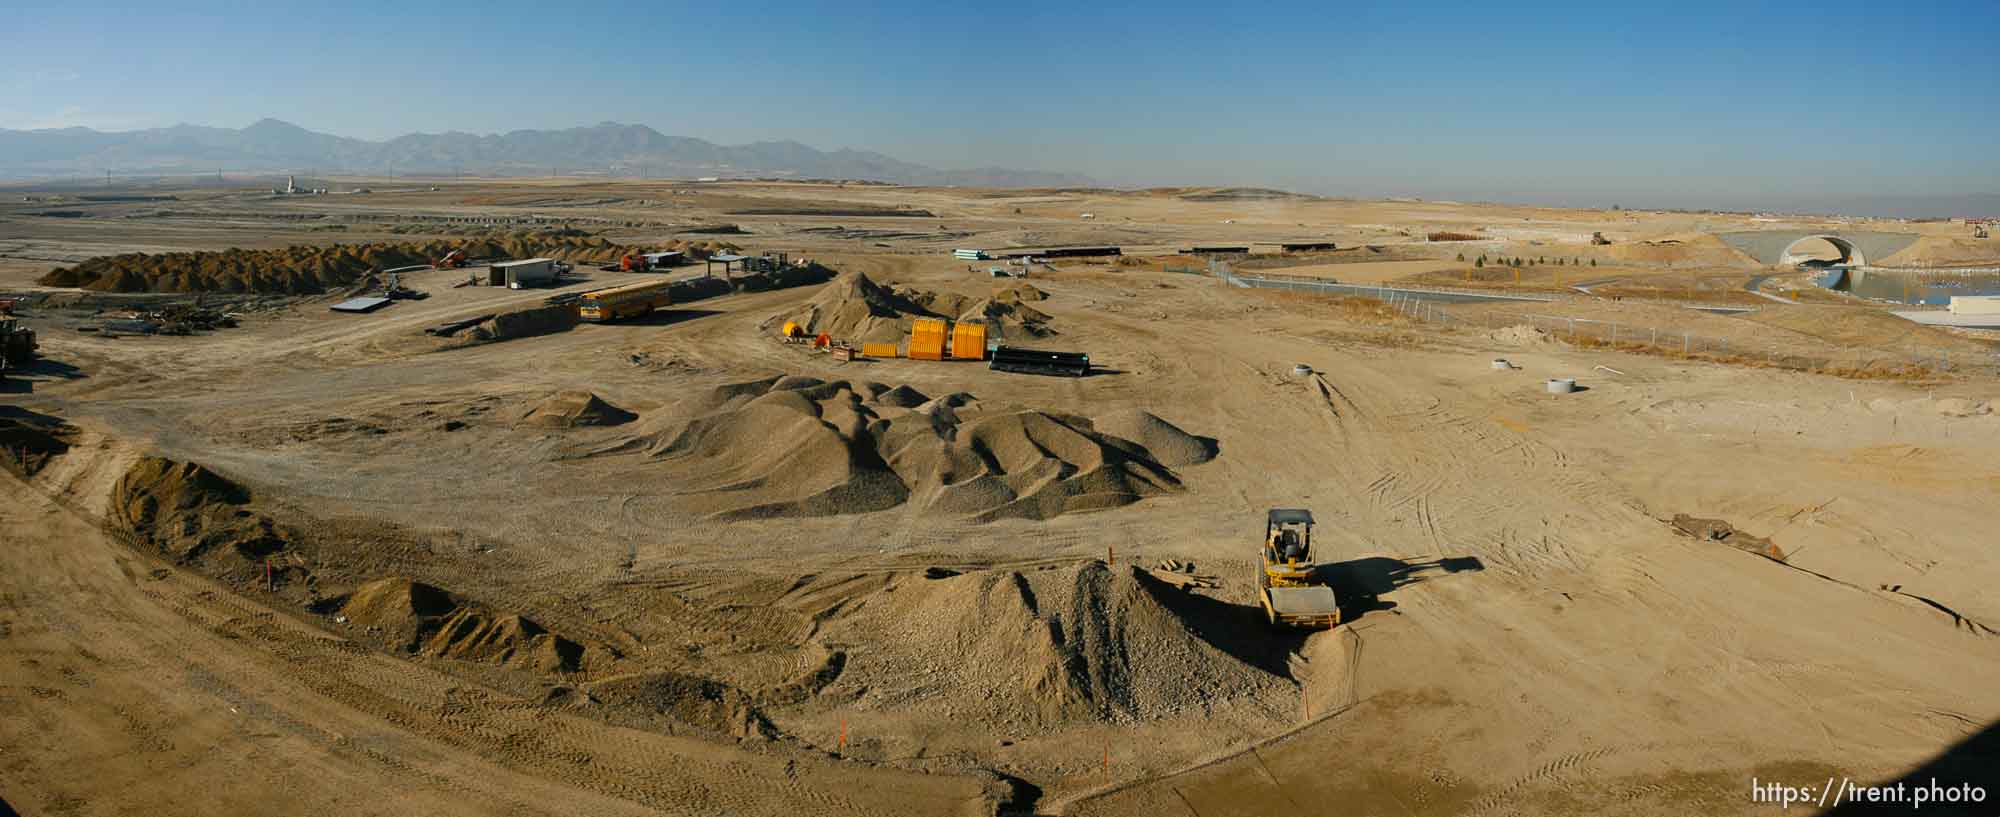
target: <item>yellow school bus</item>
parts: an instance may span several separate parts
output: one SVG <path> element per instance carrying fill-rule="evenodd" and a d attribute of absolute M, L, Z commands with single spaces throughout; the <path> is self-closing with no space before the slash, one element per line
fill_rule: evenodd
<path fill-rule="evenodd" d="M 671 305 L 670 282 L 657 281 L 640 283 L 584 293 L 579 300 L 579 316 L 582 321 L 601 322 L 617 320 L 645 315 L 660 307 Z"/>

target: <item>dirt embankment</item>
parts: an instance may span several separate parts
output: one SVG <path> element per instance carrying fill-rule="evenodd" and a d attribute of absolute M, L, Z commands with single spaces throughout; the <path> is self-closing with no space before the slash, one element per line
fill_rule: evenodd
<path fill-rule="evenodd" d="M 403 576 L 382 577 L 351 584 L 354 573 L 371 570 L 371 547 L 401 547 L 365 535 L 354 543 L 328 532 L 330 526 L 317 520 L 279 521 L 247 488 L 198 464 L 148 456 L 138 459 L 114 486 L 108 527 L 137 547 L 151 550 L 182 565 L 239 586 L 253 586 L 326 615 L 331 624 L 393 651 L 540 672 L 574 672 L 608 659 L 601 650 L 552 632 L 524 616 L 495 609 Z M 323 595 L 323 586 L 350 585 L 353 590 Z"/>
<path fill-rule="evenodd" d="M 407 654 L 484 663 L 543 672 L 575 672 L 584 666 L 585 645 L 552 633 L 534 621 L 517 614 L 498 612 L 437 587 L 397 576 L 374 580 L 322 606 L 339 611 L 334 621 L 362 630 L 368 637 Z"/>
<path fill-rule="evenodd" d="M 910 387 L 794 376 L 727 385 L 690 398 L 650 429 L 596 451 L 600 454 L 643 452 L 675 472 L 687 507 L 723 518 L 819 516 L 884 510 L 910 503 L 923 511 L 987 521 L 1004 518 L 1046 519 L 1068 512 L 1119 506 L 1181 489 L 1174 469 L 1206 461 L 1217 453 L 1214 441 L 1189 434 L 1150 414 L 1124 412 L 1107 416 L 1104 425 L 1139 437 L 1121 437 L 1097 427 L 1090 418 L 1035 410 L 987 410 L 971 395 L 958 393 L 932 398 Z"/>
<path fill-rule="evenodd" d="M 659 249 L 680 250 L 697 259 L 734 246 L 715 242 L 670 241 L 644 248 L 624 247 L 601 238 L 539 233 L 506 233 L 458 241 L 434 241 L 418 243 L 298 246 L 269 250 L 231 249 L 217 252 L 133 253 L 93 258 L 71 267 L 56 268 L 37 280 L 43 285 L 113 292 L 201 292 L 319 294 L 356 282 L 371 271 L 431 263 L 456 249 L 475 259 L 546 257 L 588 263 L 614 261 L 630 252 L 649 252 Z"/>
<path fill-rule="evenodd" d="M 847 272 L 831 282 L 805 304 L 791 312 L 774 316 L 763 323 L 766 330 L 792 321 L 811 334 L 825 333 L 835 338 L 856 342 L 894 342 L 907 334 L 913 321 L 919 318 L 985 322 L 1003 336 L 1019 335 L 1037 337 L 1055 334 L 1047 325 L 1052 317 L 1028 304 L 1046 299 L 1047 294 L 1023 282 L 996 288 L 990 297 L 976 298 L 954 293 L 890 287 L 876 282 L 861 272 Z"/>
<path fill-rule="evenodd" d="M 64 454 L 75 439 L 76 429 L 59 418 L 34 412 L 14 406 L 0 405 L 0 466 L 24 479 L 34 476 L 54 458 Z"/>

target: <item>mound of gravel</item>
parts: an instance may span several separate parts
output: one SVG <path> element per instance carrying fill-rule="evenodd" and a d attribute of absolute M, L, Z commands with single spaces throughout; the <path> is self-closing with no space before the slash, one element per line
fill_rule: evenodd
<path fill-rule="evenodd" d="M 632 436 L 598 452 L 643 451 L 674 472 L 682 506 L 722 518 L 813 516 L 876 511 L 911 504 L 922 511 L 988 521 L 1006 518 L 1048 519 L 1066 513 L 1119 506 L 1180 490 L 1180 480 L 1166 461 L 1191 465 L 1213 457 L 1213 444 L 1156 419 L 1110 416 L 1110 425 L 1138 436 L 1133 439 L 1099 428 L 1088 418 L 1042 411 L 987 411 L 968 393 L 931 397 L 907 386 L 792 376 L 725 385 L 687 398 L 667 420 L 650 420 Z"/>
<path fill-rule="evenodd" d="M 498 341 L 542 335 L 570 330 L 581 322 L 577 310 L 572 304 L 527 307 L 497 314 L 492 318 L 475 326 L 468 334 L 471 339 L 482 341 Z"/>
<path fill-rule="evenodd" d="M 779 326 L 786 322 L 795 322 L 809 334 L 825 333 L 835 337 L 857 342 L 871 341 L 888 342 L 900 339 L 907 332 L 912 319 L 919 317 L 944 317 L 905 295 L 878 283 L 859 271 L 849 271 L 831 281 L 803 306 L 787 314 L 776 316 L 766 321 L 767 326 Z"/>
<path fill-rule="evenodd" d="M 230 559 L 237 564 L 256 561 L 285 548 L 290 537 L 268 517 L 250 509 L 251 493 L 240 485 L 197 464 L 145 456 L 134 463 L 114 486 L 109 525 L 140 543 L 184 563 L 217 558 Z"/>
<path fill-rule="evenodd" d="M 621 425 L 636 419 L 637 415 L 613 405 L 588 391 L 573 390 L 559 392 L 537 403 L 521 419 L 522 424 L 547 428 L 567 428 Z"/>
<path fill-rule="evenodd" d="M 1149 578 L 1144 571 L 1092 561 L 1074 567 L 1026 572 L 979 572 L 935 578 L 908 576 L 851 614 L 831 619 L 823 628 L 830 639 L 892 644 L 896 647 L 856 652 L 847 662 L 840 683 L 865 691 L 861 706 L 957 711 L 1022 732 L 1087 721 L 1135 721 L 1208 711 L 1223 702 L 1248 698 L 1278 699 L 1291 692 L 1291 684 L 1271 670 L 1240 657 L 1266 658 L 1279 667 L 1286 649 L 1249 611 L 1189 596 Z"/>
<path fill-rule="evenodd" d="M 677 727 L 688 727 L 717 736 L 740 738 L 772 738 L 778 732 L 761 712 L 751 696 L 728 684 L 713 679 L 673 672 L 660 672 L 612 678 L 583 687 L 593 703 L 610 710 L 611 720 L 634 727 L 672 732 Z"/>
<path fill-rule="evenodd" d="M 1046 293 L 1024 284 L 997 290 L 993 297 L 976 299 L 955 293 L 887 287 L 858 272 L 848 272 L 833 280 L 805 304 L 791 312 L 771 317 L 763 323 L 768 330 L 789 322 L 797 323 L 809 334 L 825 333 L 836 338 L 858 342 L 893 342 L 905 337 L 914 319 L 927 318 L 961 321 L 982 321 L 999 326 L 1003 337 L 1010 330 L 1032 336 L 1053 334 L 1046 325 L 1052 317 L 1025 304 L 1047 298 Z"/>
<path fill-rule="evenodd" d="M 1216 439 L 1189 434 L 1178 427 L 1148 412 L 1135 408 L 1097 416 L 1094 422 L 1096 431 L 1138 443 L 1158 462 L 1169 467 L 1181 467 L 1207 462 L 1215 458 L 1220 451 Z"/>
<path fill-rule="evenodd" d="M 544 672 L 575 671 L 582 666 L 585 650 L 581 644 L 548 632 L 545 628 L 522 616 L 497 612 L 457 597 L 447 591 L 403 577 L 385 577 L 360 586 L 337 607 L 350 626 L 360 628 L 393 647 L 412 654 L 490 664 Z"/>

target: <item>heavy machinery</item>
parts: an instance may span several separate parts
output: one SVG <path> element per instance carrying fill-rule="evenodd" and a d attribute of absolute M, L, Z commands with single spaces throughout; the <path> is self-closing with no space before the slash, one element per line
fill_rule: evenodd
<path fill-rule="evenodd" d="M 13 318 L 0 318 L 0 359 L 4 359 L 9 366 L 18 368 L 30 362 L 37 355 L 38 343 L 35 331 L 20 327 L 18 320 Z"/>
<path fill-rule="evenodd" d="M 1088 374 L 1090 367 L 1089 357 L 1086 353 L 1043 350 L 1003 345 L 999 345 L 990 350 L 989 365 L 990 370 L 1017 373 L 1081 377 Z"/>
<path fill-rule="evenodd" d="M 438 269 L 453 269 L 466 267 L 468 260 L 467 253 L 462 249 L 455 249 L 433 262 L 433 266 Z"/>
<path fill-rule="evenodd" d="M 1338 600 L 1314 558 L 1311 547 L 1311 536 L 1314 520 L 1309 509 L 1278 509 L 1268 510 L 1264 542 L 1260 549 L 1259 596 L 1269 622 L 1278 627 L 1330 628 L 1341 622 Z"/>

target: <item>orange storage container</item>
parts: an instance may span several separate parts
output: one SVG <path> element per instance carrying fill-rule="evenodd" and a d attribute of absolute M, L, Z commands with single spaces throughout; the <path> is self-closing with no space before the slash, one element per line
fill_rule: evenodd
<path fill-rule="evenodd" d="M 864 343 L 861 348 L 862 355 L 869 358 L 890 359 L 898 357 L 897 345 L 893 343 Z"/>
<path fill-rule="evenodd" d="M 951 355 L 953 359 L 964 360 L 981 360 L 985 358 L 987 338 L 987 328 L 985 324 L 973 322 L 959 322 L 953 328 L 951 347 Z"/>
<path fill-rule="evenodd" d="M 918 319 L 913 323 L 907 355 L 910 359 L 931 360 L 944 360 L 947 324 L 943 319 Z"/>

